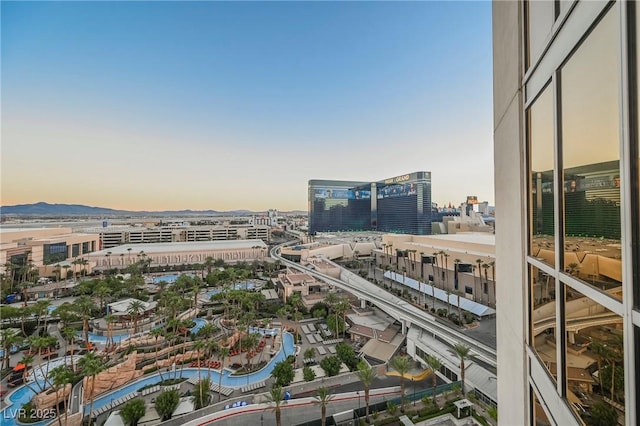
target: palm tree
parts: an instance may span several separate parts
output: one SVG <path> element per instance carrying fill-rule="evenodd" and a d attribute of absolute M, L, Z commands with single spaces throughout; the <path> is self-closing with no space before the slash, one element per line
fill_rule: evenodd
<path fill-rule="evenodd" d="M 405 356 L 396 356 L 391 359 L 390 364 L 392 368 L 398 372 L 400 376 L 401 396 L 401 412 L 405 413 L 404 412 L 405 398 L 405 376 L 409 370 L 409 358 Z"/>
<path fill-rule="evenodd" d="M 213 257 L 209 256 L 205 258 L 204 266 L 206 267 L 207 271 L 207 275 L 211 274 L 212 268 L 214 264 L 214 262 Z"/>
<path fill-rule="evenodd" d="M 463 395 L 465 395 L 465 360 L 469 359 L 470 353 L 470 347 L 464 344 L 459 343 L 454 345 L 453 350 L 454 354 L 460 359 L 460 368 L 461 386 Z"/>
<path fill-rule="evenodd" d="M 103 282 L 103 284 L 98 285 L 96 289 L 94 290 L 93 294 L 99 298 L 100 308 L 100 313 L 104 312 L 105 307 L 104 304 L 106 298 L 110 295 L 111 295 L 111 290 L 107 285 L 107 284 Z"/>
<path fill-rule="evenodd" d="M 44 330 L 46 334 L 46 318 L 48 314 L 48 310 L 51 302 L 47 300 L 38 300 L 35 305 L 31 307 L 33 314 L 36 315 L 37 322 L 36 329 L 39 333 L 40 327 L 40 321 L 42 317 L 45 317 L 45 321 Z"/>
<path fill-rule="evenodd" d="M 436 396 L 437 376 L 436 372 L 441 368 L 442 364 L 440 359 L 432 355 L 427 355 L 426 361 L 432 371 L 432 384 L 433 392 L 432 390 L 433 399 L 433 403 L 437 406 Z"/>
<path fill-rule="evenodd" d="M 456 290 L 455 292 L 457 300 L 458 315 L 461 325 L 463 325 L 462 314 L 461 315 L 460 299 L 463 294 L 463 292 L 459 290 Z"/>
<path fill-rule="evenodd" d="M 326 422 L 326 412 L 328 403 L 333 399 L 334 395 L 332 395 L 328 389 L 324 387 L 321 387 L 317 389 L 314 403 L 320 405 L 321 409 L 321 426 L 325 426 Z"/>
<path fill-rule="evenodd" d="M 137 426 L 139 420 L 143 418 L 146 413 L 146 406 L 144 400 L 139 398 L 137 398 L 127 402 L 120 410 L 120 415 L 123 421 L 126 426 Z"/>
<path fill-rule="evenodd" d="M 115 315 L 109 314 L 104 317 L 107 327 L 107 334 L 106 349 L 109 349 L 113 344 L 114 346 L 113 335 L 113 324 L 116 322 L 117 318 Z"/>
<path fill-rule="evenodd" d="M 52 386 L 56 396 L 56 407 L 59 407 L 60 403 L 60 390 L 65 391 L 67 384 L 73 383 L 74 375 L 67 365 L 61 365 L 54 368 L 48 372 L 48 376 L 52 381 Z M 60 426 L 62 426 L 62 419 L 58 412 L 58 421 Z M 67 417 L 67 407 L 65 402 L 65 424 Z"/>
<path fill-rule="evenodd" d="M 96 305 L 88 296 L 82 296 L 75 300 L 74 306 L 75 310 L 78 314 L 82 320 L 83 324 L 83 332 L 85 341 L 88 345 L 89 341 L 88 331 L 89 329 L 89 320 L 91 317 L 92 312 L 96 309 Z"/>
<path fill-rule="evenodd" d="M 350 306 L 348 302 L 344 299 L 340 299 L 336 305 L 335 308 L 336 313 L 341 315 L 343 320 L 344 324 L 346 324 L 346 312 L 349 310 Z M 346 329 L 347 328 L 343 326 L 343 338 L 345 337 Z M 338 337 L 338 330 L 336 330 L 336 337 Z M 338 329 L 337 320 L 336 322 L 336 326 Z"/>
<path fill-rule="evenodd" d="M 284 396 L 284 392 L 281 386 L 274 386 L 267 395 L 269 402 L 274 404 L 273 411 L 274 409 L 276 420 L 276 426 L 282 426 L 281 419 L 281 405 L 283 404 Z"/>
<path fill-rule="evenodd" d="M 339 314 L 336 308 L 340 301 L 341 300 L 337 294 L 333 292 L 329 292 L 325 298 L 325 302 L 329 307 L 332 312 L 335 313 L 336 317 L 336 336 L 338 333 L 338 316 Z"/>
<path fill-rule="evenodd" d="M 443 250 L 442 255 L 444 258 L 444 268 L 445 278 L 447 289 L 449 286 L 449 260 L 450 254 L 444 251 Z"/>
<path fill-rule="evenodd" d="M 138 321 L 141 314 L 145 312 L 145 305 L 142 301 L 138 300 L 133 300 L 129 305 L 127 312 L 132 318 L 134 323 L 134 334 L 138 333 Z"/>
<path fill-rule="evenodd" d="M 491 266 L 488 264 L 483 262 L 482 267 L 484 271 L 485 280 L 482 291 L 481 292 L 481 304 L 483 300 L 483 298 L 482 294 L 484 294 L 484 288 L 486 285 L 487 289 L 487 295 L 488 293 L 488 268 Z"/>
<path fill-rule="evenodd" d="M 153 329 L 149 332 L 149 335 L 155 339 L 154 345 L 155 349 L 155 364 L 157 368 L 158 362 L 158 340 L 163 334 L 163 329 L 158 327 Z M 161 371 L 158 367 L 157 371 L 159 372 L 161 381 L 164 380 Z"/>
<path fill-rule="evenodd" d="M 198 340 L 194 342 L 193 348 L 196 349 L 197 354 L 198 376 L 198 380 L 200 383 L 201 379 L 201 372 L 200 363 L 201 353 L 205 348 L 206 343 L 202 340 Z"/>
<path fill-rule="evenodd" d="M 74 341 L 77 335 L 77 331 L 71 327 L 65 327 L 61 329 L 61 334 L 66 344 L 71 346 L 71 352 L 70 350 L 71 360 L 71 367 L 74 372 L 75 370 L 74 361 L 73 357 L 74 353 Z M 67 351 L 65 347 L 65 358 Z"/>
<path fill-rule="evenodd" d="M 25 329 L 25 324 L 27 320 L 31 315 L 32 311 L 31 307 L 27 306 L 23 306 L 20 310 L 21 330 L 24 337 L 28 337 Z"/>
<path fill-rule="evenodd" d="M 20 362 L 26 367 L 21 371 L 23 371 L 22 380 L 23 378 L 23 383 L 35 394 L 40 393 L 34 389 L 28 384 L 27 379 L 27 373 L 34 360 L 34 356 L 32 355 L 24 355 Z"/>
<path fill-rule="evenodd" d="M 79 363 L 82 373 L 86 377 L 91 377 L 91 384 L 89 392 L 90 405 L 89 408 L 89 416 L 92 417 L 95 388 L 95 380 L 97 375 L 105 369 L 102 359 L 97 356 L 94 352 L 89 352 L 80 359 Z"/>
<path fill-rule="evenodd" d="M 433 280 L 433 285 L 435 288 L 436 280 L 436 276 L 439 275 L 438 272 L 438 260 L 439 252 L 433 252 L 432 256 L 432 260 Z"/>
<path fill-rule="evenodd" d="M 477 264 L 476 267 L 476 268 L 478 272 L 478 278 L 481 283 L 482 275 L 481 268 L 483 263 L 481 259 L 476 259 L 475 263 Z M 476 289 L 474 288 L 474 301 L 478 301 L 476 299 Z M 475 288 L 475 274 L 474 272 L 474 286 Z M 475 273 L 475 268 L 474 271 Z"/>
<path fill-rule="evenodd" d="M 202 408 L 208 404 L 210 396 L 209 394 L 211 385 L 211 381 L 208 377 L 198 381 L 194 388 L 193 397 L 194 408 L 197 410 Z"/>
<path fill-rule="evenodd" d="M 251 333 L 246 336 L 245 341 L 245 348 L 247 352 L 246 356 L 247 360 L 247 371 L 249 371 L 251 366 L 251 357 L 250 355 L 253 351 L 258 345 L 260 341 L 260 334 L 256 333 Z"/>
<path fill-rule="evenodd" d="M 224 372 L 225 364 L 225 360 L 230 354 L 230 349 L 227 347 L 221 347 L 219 351 L 219 355 L 221 362 L 221 367 L 219 377 L 219 388 L 218 397 L 219 395 L 218 401 L 222 400 L 221 399 L 221 385 L 222 377 Z"/>
<path fill-rule="evenodd" d="M 3 350 L 3 360 L 2 360 L 5 365 L 4 369 L 10 369 L 10 359 L 11 349 L 19 344 L 23 339 L 11 329 L 4 329 L 0 331 L 0 345 Z"/>
<path fill-rule="evenodd" d="M 454 287 L 457 291 L 459 288 L 459 266 L 461 262 L 461 259 L 456 258 L 454 261 Z"/>
<path fill-rule="evenodd" d="M 64 264 L 63 266 L 62 264 L 62 269 L 64 269 L 64 273 L 65 281 L 69 278 L 69 272 L 68 270 L 72 267 L 68 264 Z"/>
<path fill-rule="evenodd" d="M 180 395 L 178 391 L 174 389 L 175 390 L 168 390 L 164 391 L 158 395 L 155 402 L 155 406 L 157 413 L 161 416 L 161 420 L 164 421 L 170 419 L 173 413 L 177 407 L 179 403 Z"/>
<path fill-rule="evenodd" d="M 61 266 L 58 264 L 57 263 L 54 267 L 53 271 L 56 277 L 56 282 L 59 282 L 61 278 Z"/>
<path fill-rule="evenodd" d="M 356 372 L 356 375 L 362 383 L 364 388 L 366 411 L 366 421 L 369 422 L 369 414 L 370 392 L 370 388 L 373 381 L 377 376 L 375 370 L 368 364 L 362 359 L 358 364 L 358 368 Z"/>

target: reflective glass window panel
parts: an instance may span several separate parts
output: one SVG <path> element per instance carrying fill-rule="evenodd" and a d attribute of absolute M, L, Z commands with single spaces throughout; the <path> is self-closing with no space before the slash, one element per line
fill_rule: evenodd
<path fill-rule="evenodd" d="M 603 416 L 610 419 L 612 423 L 598 423 L 615 425 L 617 418 L 624 419 L 624 414 L 621 410 L 624 406 L 624 365 L 623 328 L 622 317 L 610 311 L 594 300 L 567 286 L 565 294 L 566 344 L 565 360 L 566 364 L 567 400 L 575 414 L 588 423 L 590 413 L 595 409 L 599 416 Z"/>
<path fill-rule="evenodd" d="M 532 265 L 530 273 L 531 327 L 531 345 L 551 375 L 555 378 L 557 359 L 557 344 L 556 337 L 558 321 L 556 315 L 556 298 L 555 279 Z"/>
<path fill-rule="evenodd" d="M 561 100 L 564 219 L 565 243 L 564 247 L 563 270 L 621 300 L 621 281 L 622 277 L 621 248 L 619 141 L 619 74 L 617 5 L 610 9 L 561 70 Z"/>
<path fill-rule="evenodd" d="M 550 83 L 528 110 L 529 167 L 530 171 L 529 177 L 530 211 L 530 255 L 551 265 L 555 265 L 554 214 L 554 189 L 553 185 L 554 157 L 553 99 L 552 85 Z"/>
<path fill-rule="evenodd" d="M 552 425 L 547 416 L 535 392 L 531 388 L 531 392 L 533 399 L 533 426 L 550 426 Z"/>

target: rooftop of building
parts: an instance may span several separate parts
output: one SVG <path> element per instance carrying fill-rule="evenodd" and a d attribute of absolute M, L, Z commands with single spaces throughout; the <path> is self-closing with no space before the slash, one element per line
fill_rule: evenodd
<path fill-rule="evenodd" d="M 495 234 L 491 233 L 483 232 L 462 232 L 454 234 L 443 234 L 424 236 L 425 237 L 446 241 L 451 241 L 469 243 L 492 245 L 495 245 Z"/>
<path fill-rule="evenodd" d="M 316 279 L 312 276 L 306 273 L 292 272 L 291 273 L 289 269 L 285 274 L 281 274 L 281 281 L 285 284 L 295 285 L 316 283 Z"/>
<path fill-rule="evenodd" d="M 213 241 L 185 242 L 161 243 L 125 244 L 91 253 L 91 255 L 105 255 L 110 252 L 111 255 L 130 254 L 136 254 L 143 252 L 147 254 L 154 253 L 176 252 L 187 251 L 223 250 L 246 249 L 256 248 L 263 249 L 267 249 L 267 245 L 261 240 L 255 238 L 250 240 L 235 240 Z"/>

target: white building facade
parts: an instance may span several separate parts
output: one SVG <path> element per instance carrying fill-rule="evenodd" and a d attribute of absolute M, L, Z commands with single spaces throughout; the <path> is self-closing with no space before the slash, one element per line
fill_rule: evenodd
<path fill-rule="evenodd" d="M 496 273 L 502 285 L 497 286 L 498 394 L 500 424 L 571 425 L 591 424 L 596 418 L 602 424 L 638 425 L 640 353 L 640 226 L 639 151 L 639 93 L 640 7 L 631 1 L 502 1 L 493 3 L 494 97 L 494 135 L 496 214 Z"/>

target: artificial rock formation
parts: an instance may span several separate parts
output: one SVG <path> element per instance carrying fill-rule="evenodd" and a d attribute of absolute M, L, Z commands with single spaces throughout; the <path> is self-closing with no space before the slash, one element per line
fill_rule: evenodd
<path fill-rule="evenodd" d="M 139 377 L 143 374 L 141 370 L 136 370 L 137 353 L 135 352 L 128 356 L 125 361 L 98 374 L 95 378 L 95 387 L 92 393 L 94 397 L 110 390 L 115 389 Z M 92 377 L 85 377 L 83 380 L 84 398 L 85 402 L 89 400 L 91 396 Z"/>

